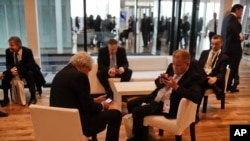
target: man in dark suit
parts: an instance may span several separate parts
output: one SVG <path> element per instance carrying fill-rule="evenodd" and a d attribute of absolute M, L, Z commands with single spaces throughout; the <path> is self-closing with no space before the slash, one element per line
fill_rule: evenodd
<path fill-rule="evenodd" d="M 239 4 L 235 4 L 231 9 L 231 13 L 224 18 L 222 25 L 222 29 L 221 34 L 223 38 L 224 42 L 223 47 L 223 52 L 225 52 L 229 57 L 228 63 L 230 68 L 230 73 L 229 77 L 227 90 L 231 92 L 238 92 L 237 86 L 239 85 L 239 67 L 240 61 L 242 57 L 242 50 L 241 43 L 243 39 L 240 36 L 241 30 L 241 26 L 238 20 L 238 18 L 241 18 L 243 10 L 243 6 Z"/>
<path fill-rule="evenodd" d="M 223 44 L 223 40 L 221 36 L 219 35 L 214 35 L 211 40 L 211 47 L 213 47 L 209 50 L 206 50 L 202 51 L 201 56 L 200 54 L 199 62 L 201 66 L 204 70 L 204 74 L 207 78 L 207 79 L 204 83 L 203 93 L 206 89 L 211 88 L 213 89 L 216 95 L 216 97 L 218 100 L 222 99 L 223 96 L 225 96 L 224 92 L 224 88 L 226 68 L 227 64 L 228 56 L 222 52 L 221 48 Z"/>
<path fill-rule="evenodd" d="M 75 108 L 79 110 L 81 122 L 83 133 L 87 136 L 92 136 L 102 131 L 107 127 L 106 137 L 106 141 L 119 141 L 119 132 L 121 121 L 122 115 L 120 111 L 113 109 L 108 109 L 110 104 L 105 101 L 107 95 L 103 95 L 96 98 L 92 98 L 90 94 L 90 85 L 89 81 L 88 74 L 91 70 L 93 61 L 90 55 L 85 52 L 79 52 L 70 59 L 69 64 L 57 73 L 52 82 L 50 94 L 50 106 L 70 108 Z"/>
<path fill-rule="evenodd" d="M 160 74 L 159 78 L 160 84 L 151 94 L 144 96 L 128 101 L 127 105 L 128 113 L 132 113 L 133 119 L 133 129 L 132 131 L 134 135 L 133 139 L 129 139 L 129 141 L 144 141 L 148 140 L 148 128 L 143 125 L 143 120 L 145 116 L 150 115 L 163 115 L 167 118 L 176 118 L 179 103 L 182 98 L 186 98 L 196 103 L 199 103 L 202 96 L 201 91 L 201 79 L 199 74 L 194 70 L 190 66 L 190 60 L 191 58 L 189 53 L 185 50 L 178 50 L 173 53 L 173 71 L 166 73 Z M 166 70 L 170 70 L 169 68 Z"/>
<path fill-rule="evenodd" d="M 145 13 L 143 14 L 143 18 L 141 19 L 140 32 L 142 32 L 143 46 L 145 48 L 149 47 L 148 46 L 148 42 L 150 41 L 150 29 L 151 31 L 150 26 L 150 21 L 148 17 L 147 17 Z"/>
<path fill-rule="evenodd" d="M 4 77 L 2 81 L 2 85 L 4 93 L 4 99 L 2 103 L 1 104 L 3 107 L 9 104 L 8 90 L 10 87 L 10 83 L 12 79 L 12 78 L 16 77 L 25 78 L 28 87 L 31 95 L 28 105 L 37 103 L 36 102 L 36 94 L 35 96 L 36 88 L 40 95 L 42 92 L 41 88 L 45 83 L 45 81 L 39 67 L 36 63 L 31 49 L 28 48 L 23 46 L 20 38 L 16 36 L 14 36 L 9 38 L 9 47 L 6 51 L 6 69 L 7 69 L 4 73 L 3 71 Z"/>
<path fill-rule="evenodd" d="M 121 79 L 122 82 L 126 81 L 130 81 L 132 73 L 132 71 L 133 70 L 129 69 L 129 64 L 127 59 L 126 52 L 124 48 L 118 47 L 118 41 L 114 39 L 110 39 L 107 47 L 101 48 L 100 47 L 97 60 L 98 64 L 98 68 L 97 77 L 104 88 L 107 94 L 107 97 L 113 99 L 113 91 L 112 91 L 108 81 L 108 78 L 116 77 Z"/>

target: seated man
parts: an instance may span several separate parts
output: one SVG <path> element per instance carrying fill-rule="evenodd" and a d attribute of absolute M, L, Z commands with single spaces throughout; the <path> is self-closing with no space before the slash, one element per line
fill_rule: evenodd
<path fill-rule="evenodd" d="M 107 97 L 113 99 L 113 91 L 112 91 L 108 81 L 108 78 L 116 77 L 121 79 L 122 82 L 126 81 L 130 81 L 132 73 L 132 70 L 128 68 L 129 66 L 128 60 L 127 59 L 126 52 L 124 48 L 118 47 L 118 41 L 114 39 L 110 39 L 108 45 L 108 47 L 100 48 L 99 51 L 97 60 L 98 64 L 98 68 L 97 77 L 104 88 L 107 94 Z"/>
<path fill-rule="evenodd" d="M 128 140 L 135 141 L 144 141 L 148 140 L 148 128 L 143 125 L 143 120 L 145 116 L 152 115 L 163 115 L 167 118 L 176 118 L 179 103 L 182 98 L 186 98 L 198 104 L 202 96 L 201 91 L 201 79 L 199 74 L 194 70 L 190 66 L 190 60 L 191 58 L 189 53 L 185 50 L 178 50 L 173 53 L 173 72 L 160 74 L 160 81 L 161 85 L 156 88 L 151 94 L 144 96 L 128 101 L 127 105 L 128 113 L 132 113 L 133 119 L 133 128 L 132 133 L 133 131 L 134 137 Z"/>
<path fill-rule="evenodd" d="M 204 83 L 207 81 L 207 77 L 208 76 L 204 75 L 205 74 L 204 70 L 201 66 L 199 62 L 195 59 L 193 59 L 192 61 L 191 59 L 190 65 L 191 69 L 195 71 L 199 74 L 199 77 L 202 85 L 203 87 Z M 201 97 L 200 98 L 197 108 L 196 121 L 194 122 L 198 123 L 200 121 L 199 114 L 199 109 L 203 96 Z M 167 74 L 173 74 L 174 72 L 173 67 L 173 63 L 170 63 L 166 71 Z M 161 81 L 159 76 L 155 81 L 156 86 L 159 87 L 161 85 Z M 202 86 L 201 90 L 201 94 L 204 94 L 204 89 Z"/>
<path fill-rule="evenodd" d="M 25 79 L 31 95 L 28 105 L 37 103 L 36 102 L 36 94 L 35 96 L 36 88 L 40 95 L 42 92 L 41 88 L 45 83 L 45 81 L 39 67 L 36 63 L 31 49 L 28 48 L 23 46 L 20 38 L 16 36 L 14 36 L 9 38 L 8 43 L 9 41 L 9 47 L 6 51 L 6 69 L 7 69 L 4 73 L 3 71 L 4 77 L 2 80 L 2 84 L 4 95 L 4 99 L 2 103 L 1 102 L 2 107 L 3 107 L 9 104 L 9 102 L 8 91 L 10 87 L 10 83 L 12 79 L 12 78 L 16 77 L 23 78 Z"/>
<path fill-rule="evenodd" d="M 107 127 L 106 137 L 106 141 L 119 141 L 119 133 L 121 122 L 122 115 L 120 111 L 113 109 L 108 109 L 110 105 L 109 103 L 104 101 L 106 96 L 107 95 L 103 95 L 93 99 L 90 94 L 90 85 L 89 81 L 88 74 L 91 70 L 93 61 L 90 55 L 85 52 L 79 52 L 73 56 L 70 60 L 68 65 L 58 72 L 55 76 L 52 82 L 50 94 L 50 106 L 69 108 L 75 108 L 79 110 L 79 114 L 80 116 L 83 134 L 87 136 L 91 136 L 95 135 L 103 130 Z"/>
<path fill-rule="evenodd" d="M 203 93 L 204 93 L 206 89 L 211 88 L 213 89 L 216 95 L 216 97 L 219 101 L 225 95 L 224 92 L 225 75 L 228 57 L 228 56 L 221 51 L 222 43 L 223 45 L 223 40 L 221 36 L 219 35 L 214 35 L 211 40 L 211 46 L 212 46 L 210 50 L 206 50 L 202 51 L 201 56 L 200 54 L 199 62 L 202 68 L 204 68 L 204 74 L 207 78 L 207 82 L 206 80 L 204 84 Z"/>

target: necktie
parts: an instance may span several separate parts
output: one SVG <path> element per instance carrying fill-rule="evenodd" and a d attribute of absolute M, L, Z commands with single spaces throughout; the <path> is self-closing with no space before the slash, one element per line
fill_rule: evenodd
<path fill-rule="evenodd" d="M 214 67 L 216 63 L 217 57 L 219 55 L 215 55 L 215 53 L 212 54 L 214 54 L 212 59 L 214 59 L 212 61 L 211 68 L 215 68 Z"/>
<path fill-rule="evenodd" d="M 216 18 L 214 21 L 214 33 L 216 34 L 217 33 L 217 29 Z"/>
<path fill-rule="evenodd" d="M 116 60 L 115 55 L 111 55 L 110 62 L 110 67 L 116 67 Z"/>
<path fill-rule="evenodd" d="M 209 61 L 209 66 L 212 68 L 213 61 L 215 57 L 215 53 L 213 52 L 212 51 L 211 57 Z"/>
<path fill-rule="evenodd" d="M 15 65 L 17 65 L 19 61 L 18 60 L 18 53 L 15 53 L 14 55 Z"/>

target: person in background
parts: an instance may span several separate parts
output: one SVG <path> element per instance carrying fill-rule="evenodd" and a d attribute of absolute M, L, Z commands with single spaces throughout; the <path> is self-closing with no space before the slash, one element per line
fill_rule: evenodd
<path fill-rule="evenodd" d="M 80 19 L 77 15 L 75 18 L 75 32 L 78 33 L 80 32 Z"/>
<path fill-rule="evenodd" d="M 9 47 L 6 51 L 6 68 L 7 70 L 3 72 L 4 76 L 2 80 L 2 84 L 4 95 L 4 99 L 2 103 L 1 102 L 2 107 L 6 106 L 8 105 L 10 101 L 8 95 L 8 91 L 10 88 L 10 83 L 12 79 L 12 78 L 17 77 L 24 78 L 26 81 L 31 95 L 29 100 L 28 105 L 32 104 L 36 104 L 36 101 L 37 103 L 35 92 L 36 94 L 36 88 L 40 96 L 42 93 L 42 87 L 45 83 L 45 80 L 40 70 L 40 68 L 36 63 L 31 49 L 28 48 L 23 46 L 20 38 L 16 36 L 11 36 L 8 41 L 9 43 Z"/>
<path fill-rule="evenodd" d="M 92 68 L 93 61 L 91 57 L 88 53 L 82 51 L 72 56 L 67 66 L 66 66 L 56 74 L 52 82 L 50 94 L 50 106 L 69 108 L 75 108 L 79 110 L 83 134 L 87 136 L 92 136 L 102 131 L 107 127 L 106 137 L 106 141 L 119 141 L 119 133 L 121 122 L 122 115 L 120 111 L 113 109 L 109 109 L 110 104 L 105 101 L 107 95 L 102 95 L 96 98 L 92 98 L 90 94 L 90 85 L 88 75 Z"/>
<path fill-rule="evenodd" d="M 230 73 L 229 77 L 227 90 L 231 92 L 231 93 L 238 92 L 239 92 L 239 89 L 236 87 L 238 86 L 240 82 L 239 71 L 239 66 L 242 56 L 242 48 L 241 43 L 243 40 L 243 38 L 241 36 L 241 25 L 238 20 L 238 18 L 241 18 L 243 11 L 243 6 L 239 4 L 235 4 L 231 9 L 231 13 L 224 18 L 222 24 L 222 29 L 221 34 L 223 38 L 224 42 L 223 47 L 223 52 L 229 56 L 228 62 L 230 69 Z"/>
<path fill-rule="evenodd" d="M 143 44 L 143 48 L 147 48 L 148 47 L 148 43 L 150 40 L 150 31 L 151 31 L 150 27 L 150 23 L 145 13 L 144 12 L 143 17 L 140 22 L 140 31 L 142 34 Z"/>
<path fill-rule="evenodd" d="M 121 82 L 130 81 L 132 73 L 132 71 L 133 70 L 129 69 L 129 64 L 127 58 L 126 52 L 124 48 L 118 47 L 118 41 L 114 39 L 110 39 L 107 46 L 103 48 L 100 48 L 99 51 L 97 60 L 98 64 L 98 68 L 97 77 L 104 88 L 107 94 L 107 97 L 113 99 L 113 92 L 109 84 L 108 78 L 121 78 Z"/>
<path fill-rule="evenodd" d="M 151 94 L 144 96 L 128 101 L 127 105 L 128 113 L 132 113 L 133 121 L 133 127 L 132 131 L 135 136 L 127 141 L 148 141 L 148 128 L 143 125 L 143 120 L 145 116 L 150 115 L 163 115 L 167 118 L 172 118 L 172 119 L 176 118 L 179 103 L 182 98 L 187 98 L 195 103 L 199 103 L 202 97 L 201 90 L 201 79 L 199 74 L 194 70 L 190 66 L 191 56 L 186 50 L 182 49 L 180 50 L 176 50 L 173 54 L 173 62 L 172 68 L 167 68 L 167 70 L 174 70 L 169 72 L 160 74 L 159 79 L 160 84 Z"/>
<path fill-rule="evenodd" d="M 210 50 L 211 48 L 211 40 L 214 34 L 215 36 L 217 33 L 217 26 L 218 24 L 217 13 L 214 12 L 213 15 L 213 19 L 209 20 L 209 21 L 206 27 L 205 32 L 205 38 L 206 36 L 208 31 L 209 31 L 208 35 L 210 44 Z"/>
<path fill-rule="evenodd" d="M 200 42 L 199 43 L 200 45 L 202 31 L 203 25 L 203 19 L 204 18 L 200 17 L 197 23 L 197 35 L 196 40 Z"/>
<path fill-rule="evenodd" d="M 187 49 L 189 41 L 188 40 L 189 38 L 190 24 L 188 20 L 188 16 L 186 14 L 183 18 L 181 25 L 181 40 L 183 39 L 184 41 L 184 46 L 181 41 L 181 45 L 181 48 L 186 49 Z"/>

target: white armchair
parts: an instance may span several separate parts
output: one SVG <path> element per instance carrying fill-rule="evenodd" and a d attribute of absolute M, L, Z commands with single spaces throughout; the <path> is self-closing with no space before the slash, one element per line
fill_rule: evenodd
<path fill-rule="evenodd" d="M 175 134 L 176 141 L 181 141 L 182 139 L 182 134 L 185 129 L 189 126 L 190 126 L 190 130 L 191 138 L 192 141 L 195 141 L 195 119 L 197 107 L 197 104 L 196 104 L 189 100 L 185 98 L 182 98 L 179 105 L 176 119 L 168 119 L 165 117 L 160 115 L 156 115 L 146 116 L 144 119 L 144 126 L 156 127 L 162 130 L 167 130 Z"/>
<path fill-rule="evenodd" d="M 35 137 L 36 141 L 88 141 L 88 139 L 83 135 L 79 114 L 78 109 L 63 108 L 46 106 L 36 105 L 31 104 L 30 107 L 31 116 L 33 124 L 35 135 Z"/>

